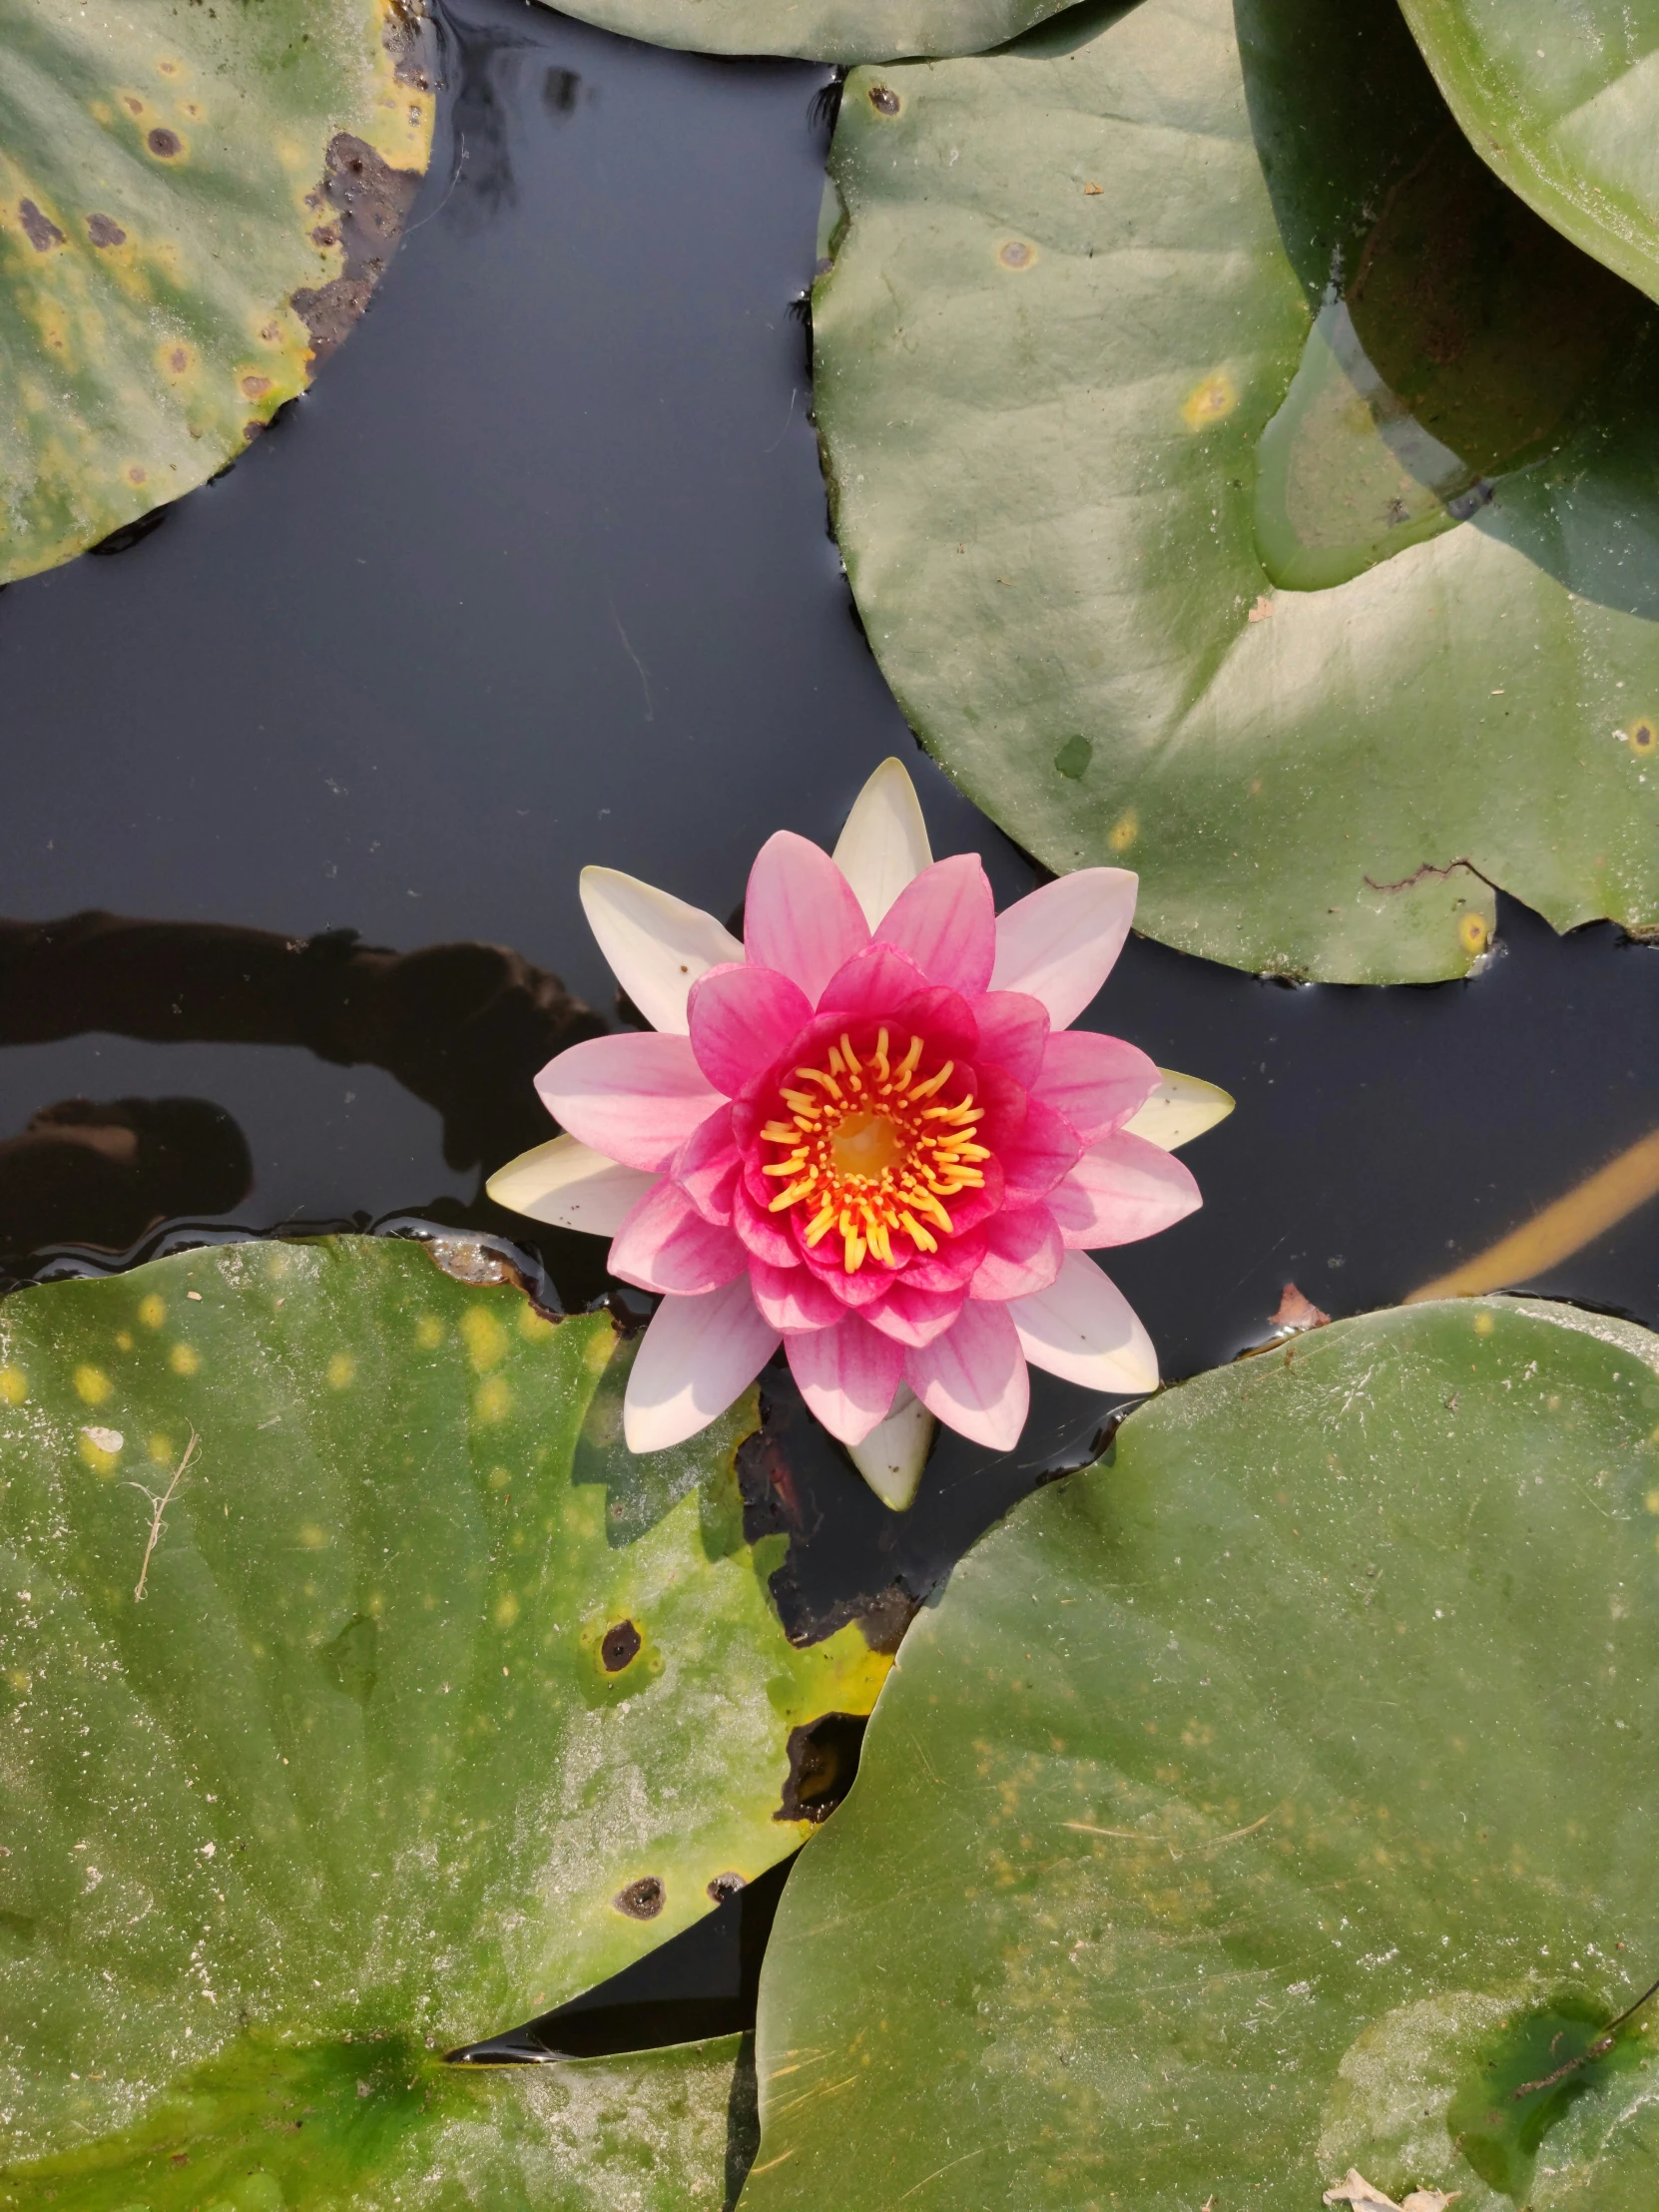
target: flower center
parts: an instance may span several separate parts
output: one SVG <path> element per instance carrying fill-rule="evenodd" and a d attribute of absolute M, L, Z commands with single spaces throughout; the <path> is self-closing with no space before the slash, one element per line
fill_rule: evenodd
<path fill-rule="evenodd" d="M 945 1200 L 984 1184 L 979 1163 L 991 1155 L 973 1139 L 983 1113 L 965 1086 L 951 1096 L 952 1060 L 924 1073 L 925 1041 L 914 1035 L 901 1059 L 893 1060 L 885 1026 L 861 1059 L 844 1031 L 822 1067 L 799 1066 L 778 1096 L 788 1112 L 764 1126 L 762 1139 L 782 1152 L 762 1173 L 783 1183 L 770 1211 L 805 1210 L 804 1241 L 813 1248 L 832 1232 L 841 1237 L 844 1271 L 854 1274 L 868 1256 L 893 1269 L 907 1254 L 892 1247 L 895 1234 L 908 1239 L 914 1253 L 931 1253 L 954 1228 Z"/>

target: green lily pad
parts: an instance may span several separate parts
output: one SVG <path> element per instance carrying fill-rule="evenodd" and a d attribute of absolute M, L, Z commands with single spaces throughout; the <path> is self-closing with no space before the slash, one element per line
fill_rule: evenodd
<path fill-rule="evenodd" d="M 560 11 L 651 44 L 710 53 L 793 57 L 839 62 L 977 53 L 1006 42 L 1070 5 L 1072 0 L 577 0 Z"/>
<path fill-rule="evenodd" d="M 1449 105 L 1477 151 L 1513 191 L 1571 240 L 1651 296 L 1659 297 L 1659 177 L 1651 155 L 1659 118 L 1659 82 L 1653 58 L 1659 43 L 1659 7 L 1651 0 L 1582 0 L 1568 12 L 1543 0 L 1400 0 L 1403 12 Z"/>
<path fill-rule="evenodd" d="M 1165 1393 L 1124 1421 L 1112 1459 L 1023 1503 L 963 1561 L 936 1608 L 917 1616 L 870 1725 L 854 1790 L 791 1875 L 763 1973 L 758 2049 L 763 2134 L 744 2209 L 928 2205 L 1312 2212 L 1352 2168 L 1397 2202 L 1414 2188 L 1460 2191 L 1461 2212 L 1635 2212 L 1652 2204 L 1659 2131 L 1659 2001 L 1637 2012 L 1594 2057 L 1607 2026 L 1659 1975 L 1659 1337 L 1541 1301 L 1419 1305 L 1331 1326 Z"/>
<path fill-rule="evenodd" d="M 742 2037 L 615 2058 L 485 2070 L 445 2065 L 403 2038 L 351 2038 L 291 2049 L 251 2037 L 185 2075 L 132 2129 L 24 2167 L 0 2168 L 0 2208 L 35 2208 L 51 2201 L 64 2212 L 193 2212 L 207 2204 L 234 2212 L 717 2212 L 728 2201 L 733 2142 L 753 2104 L 750 2077 L 740 2063 Z"/>
<path fill-rule="evenodd" d="M 346 333 L 382 270 L 429 157 L 433 116 L 419 12 L 401 0 L 261 0 L 261 5 L 132 10 L 104 0 L 70 9 L 53 0 L 0 0 L 0 583 L 55 566 L 206 480 L 245 448 Z"/>
<path fill-rule="evenodd" d="M 1180 947 L 1260 972 L 1351 981 L 1428 980 L 1466 972 L 1488 947 L 1501 886 L 1565 929 L 1595 917 L 1659 928 L 1659 619 L 1646 550 L 1659 538 L 1659 330 L 1653 308 L 1506 192 L 1457 132 L 1391 0 L 1148 0 L 1133 9 L 1082 7 L 993 56 L 853 73 L 830 157 L 841 212 L 833 266 L 815 290 L 816 401 L 836 532 L 870 643 L 913 727 L 969 796 L 1051 868 L 1123 862 L 1142 877 L 1137 927 Z"/>
<path fill-rule="evenodd" d="M 67 2156 L 195 2105 L 202 2066 L 233 2087 L 289 2052 L 388 2038 L 437 2054 L 545 2010 L 632 1962 L 799 1845 L 812 1823 L 787 1814 L 808 1729 L 826 1713 L 866 1713 L 888 1664 L 853 1626 L 802 1651 L 787 1641 L 767 1588 L 784 1542 L 745 1543 L 734 1454 L 756 1419 L 753 1395 L 628 1495 L 617 1484 L 609 1316 L 545 1320 L 515 1288 L 456 1282 L 414 1244 L 350 1238 L 311 1246 L 252 1244 L 192 1252 L 116 1278 L 24 1291 L 0 1304 L 0 2165 Z"/>

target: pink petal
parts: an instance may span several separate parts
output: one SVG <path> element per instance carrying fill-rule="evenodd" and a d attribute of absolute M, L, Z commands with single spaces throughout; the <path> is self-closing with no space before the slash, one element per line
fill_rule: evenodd
<path fill-rule="evenodd" d="M 1006 1204 L 1012 1207 L 1043 1197 L 1075 1166 L 1083 1148 L 1067 1120 L 1043 1101 L 1033 1096 L 1028 1100 L 1026 1114 L 1012 1140 L 998 1149 L 997 1157 L 1003 1172 Z"/>
<path fill-rule="evenodd" d="M 930 1344 L 953 1325 L 966 1299 L 965 1286 L 946 1292 L 929 1292 L 913 1288 L 901 1278 L 881 1303 L 872 1307 L 866 1316 L 869 1325 L 902 1346 L 917 1348 Z"/>
<path fill-rule="evenodd" d="M 976 994 L 987 987 L 996 955 L 996 925 L 992 892 L 977 854 L 963 854 L 941 860 L 924 869 L 897 897 L 880 922 L 877 940 L 897 946 L 917 962 L 930 982 Z"/>
<path fill-rule="evenodd" d="M 688 1001 L 690 1036 L 695 1057 L 706 1078 L 729 1096 L 734 1096 L 782 1057 L 812 1017 L 813 1007 L 803 990 L 787 976 L 764 966 L 730 964 L 708 970 L 693 986 Z"/>
<path fill-rule="evenodd" d="M 688 1037 L 673 1034 L 635 1033 L 594 1038 L 559 1053 L 536 1077 L 536 1089 L 549 1111 L 570 1135 L 630 1167 L 662 1173 L 685 1138 L 723 1102 L 697 1066 Z"/>
<path fill-rule="evenodd" d="M 706 1220 L 723 1226 L 731 1223 L 734 1191 L 743 1160 L 733 1132 L 733 1108 L 724 1103 L 685 1139 L 670 1164 L 669 1175 L 685 1192 Z"/>
<path fill-rule="evenodd" d="M 739 1238 L 728 1228 L 711 1225 L 674 1183 L 661 1181 L 632 1208 L 611 1244 L 607 1263 L 610 1273 L 642 1290 L 696 1295 L 722 1286 L 747 1270 L 749 1255 Z"/>
<path fill-rule="evenodd" d="M 1146 1331 L 1120 1292 L 1094 1261 L 1081 1252 L 1069 1251 L 1052 1288 L 997 1310 L 1011 1316 L 1027 1361 L 1043 1370 L 1098 1392 L 1142 1393 L 1157 1387 L 1158 1360 Z"/>
<path fill-rule="evenodd" d="M 891 1018 L 895 1042 L 900 1035 L 921 1034 L 930 1046 L 929 1065 L 938 1057 L 949 1057 L 959 1062 L 972 1062 L 978 1047 L 978 1032 L 969 1001 L 959 993 L 944 986 L 931 986 L 902 1000 L 894 1009 Z"/>
<path fill-rule="evenodd" d="M 992 1450 L 1009 1450 L 1017 1443 L 1028 1409 L 1029 1387 L 1025 1360 L 1007 1307 L 969 1300 L 953 1328 L 933 1344 L 905 1355 L 905 1381 L 938 1420 Z"/>
<path fill-rule="evenodd" d="M 1062 876 L 1004 910 L 996 922 L 997 948 L 992 987 L 1026 992 L 1043 1002 L 1056 1029 L 1068 1027 L 1096 996 L 1118 956 L 1133 917 L 1139 878 L 1129 870 L 1095 867 Z"/>
<path fill-rule="evenodd" d="M 848 1445 L 860 1443 L 888 1412 L 903 1374 L 904 1350 L 851 1315 L 834 1328 L 788 1338 L 786 1347 L 791 1369 L 808 1406 L 830 1432 Z"/>
<path fill-rule="evenodd" d="M 791 831 L 779 831 L 770 838 L 757 857 L 749 879 L 745 910 L 745 941 L 748 960 L 790 976 L 815 1004 L 833 973 L 869 940 L 869 930 L 856 897 L 833 861 L 818 846 Z"/>
<path fill-rule="evenodd" d="M 1123 1244 L 1158 1233 L 1198 1208 L 1202 1201 L 1196 1181 L 1183 1163 L 1157 1145 L 1124 1132 L 1107 1136 L 1085 1151 L 1076 1165 L 1048 1195 L 1047 1203 L 1068 1248 L 1097 1249 Z"/>
<path fill-rule="evenodd" d="M 1118 1128 L 1133 1116 L 1160 1085 L 1162 1073 L 1148 1056 L 1124 1040 L 1090 1031 L 1068 1030 L 1050 1035 L 1037 1079 L 1030 1086 L 1034 1094 L 1064 1115 L 1086 1145 Z"/>
<path fill-rule="evenodd" d="M 893 946 L 876 943 L 866 947 L 836 971 L 819 999 L 820 1012 L 836 1012 L 879 1019 L 890 1014 L 893 1008 L 926 989 L 926 978 L 913 959 Z"/>
<path fill-rule="evenodd" d="M 941 1240 L 938 1252 L 910 1261 L 899 1278 L 907 1289 L 939 1293 L 964 1291 L 983 1260 L 989 1245 L 985 1225 L 981 1222 L 957 1235 Z"/>
<path fill-rule="evenodd" d="M 700 1431 L 726 1409 L 757 1376 L 779 1344 L 779 1334 L 765 1322 L 755 1307 L 746 1275 L 701 1296 L 665 1297 L 641 1342 L 626 1388 L 623 1426 L 630 1451 L 643 1452 L 667 1448 Z"/>
<path fill-rule="evenodd" d="M 844 1247 L 841 1238 L 833 1232 L 809 1249 L 798 1229 L 794 1243 L 797 1255 L 843 1309 L 860 1310 L 883 1298 L 894 1279 L 893 1273 L 869 1259 L 850 1275 L 844 1268 Z M 799 1208 L 791 1217 L 796 1224 L 803 1222 Z"/>
<path fill-rule="evenodd" d="M 814 1271 L 802 1266 L 777 1267 L 760 1260 L 752 1260 L 750 1272 L 756 1306 L 768 1322 L 786 1337 L 837 1326 L 845 1317 L 845 1310 Z"/>
<path fill-rule="evenodd" d="M 1064 1258 L 1064 1247 L 1053 1216 L 1044 1205 L 997 1214 L 986 1225 L 988 1244 L 986 1256 L 970 1282 L 969 1295 L 977 1301 L 1003 1302 L 1045 1290 L 1055 1281 Z"/>
<path fill-rule="evenodd" d="M 1044 1064 L 1044 1052 L 1050 1033 L 1049 1017 L 1041 1002 L 1022 992 L 996 992 L 985 993 L 973 1001 L 972 1009 L 979 1033 L 978 1059 L 999 1068 L 1025 1088 L 1031 1088 Z"/>
<path fill-rule="evenodd" d="M 732 1226 L 754 1257 L 780 1268 L 791 1269 L 801 1265 L 801 1257 L 786 1214 L 772 1214 L 765 1205 L 757 1203 L 744 1179 L 740 1176 L 733 1189 Z"/>

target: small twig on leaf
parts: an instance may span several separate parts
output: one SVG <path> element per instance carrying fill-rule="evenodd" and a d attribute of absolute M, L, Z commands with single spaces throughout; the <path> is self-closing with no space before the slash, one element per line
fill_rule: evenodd
<path fill-rule="evenodd" d="M 1515 2100 L 1553 2086 L 1584 2065 L 1605 2055 L 1612 2048 L 1618 2029 L 1659 1992 L 1658 1979 L 1646 1991 L 1612 2021 L 1602 2035 L 1583 2052 L 1544 2077 L 1520 2085 L 1511 2093 Z"/>
<path fill-rule="evenodd" d="M 158 1496 L 136 1481 L 129 1485 L 139 1489 L 152 1505 L 153 1518 L 134 1595 L 135 1603 L 144 1601 L 149 1566 L 163 1529 L 163 1517 L 199 1444 L 199 1435 L 193 1426 L 190 1440 L 165 1492 Z"/>

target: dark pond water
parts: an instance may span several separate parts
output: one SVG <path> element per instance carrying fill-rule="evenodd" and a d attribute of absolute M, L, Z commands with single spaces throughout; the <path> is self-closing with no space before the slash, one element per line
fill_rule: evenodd
<path fill-rule="evenodd" d="M 826 136 L 820 68 L 693 59 L 630 45 L 513 0 L 448 0 L 440 146 L 411 230 L 365 321 L 307 396 L 233 470 L 120 556 L 83 560 L 0 594 L 0 685 L 8 766 L 0 851 L 5 913 L 33 925 L 100 908 L 128 926 L 0 930 L 0 1138 L 65 1100 L 130 1101 L 104 1150 L 0 1143 L 0 1253 L 16 1276 L 64 1265 L 63 1243 L 129 1248 L 155 1215 L 244 1227 L 416 1215 L 527 1235 L 477 1199 L 482 1174 L 549 1131 L 529 1087 L 570 1012 L 548 975 L 614 1020 L 613 985 L 582 923 L 576 873 L 590 859 L 632 870 L 725 916 L 765 835 L 786 825 L 829 844 L 868 771 L 896 751 L 916 777 L 938 851 L 982 850 L 1001 903 L 1031 887 L 1036 873 L 915 748 L 863 642 L 826 525 L 798 300 L 812 277 Z M 1566 940 L 1506 903 L 1497 957 L 1468 984 L 1388 991 L 1268 985 L 1137 940 L 1088 1019 L 1237 1094 L 1236 1116 L 1191 1151 L 1205 1211 L 1112 1265 L 1177 1377 L 1259 1342 L 1288 1279 L 1335 1316 L 1393 1301 L 1515 1225 L 1653 1127 L 1658 953 L 1595 927 Z M 911 1516 L 889 1517 L 800 1419 L 786 1381 L 773 1389 L 772 1465 L 787 1467 L 804 1542 L 794 1601 L 805 1618 L 901 1576 L 916 1591 L 1044 1470 L 1085 1460 L 1110 1406 L 1040 1378 L 1023 1446 L 1004 1461 L 946 1437 Z M 1649 1207 L 1533 1286 L 1659 1322 L 1659 1265 Z M 728 1911 L 657 1993 L 740 1996 L 743 1916 Z M 567 1304 L 600 1295 L 599 1246 L 549 1233 L 535 1249 Z M 353 956 L 343 930 L 410 960 Z"/>

